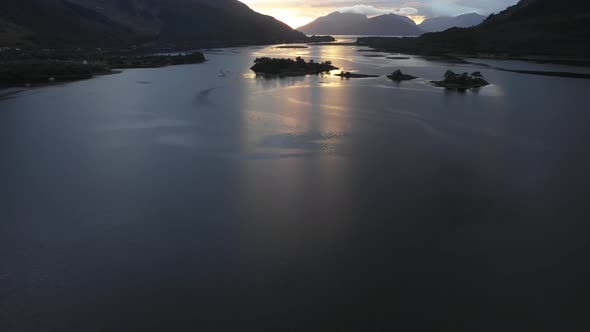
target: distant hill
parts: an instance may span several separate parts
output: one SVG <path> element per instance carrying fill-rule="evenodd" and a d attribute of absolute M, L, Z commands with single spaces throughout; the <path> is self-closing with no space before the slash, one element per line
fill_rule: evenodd
<path fill-rule="evenodd" d="M 250 43 L 303 40 L 305 36 L 272 17 L 259 14 L 237 0 L 2 0 L 0 15 L 0 46 L 27 45 L 34 45 L 50 47 L 85 46 L 105 47 L 138 44 L 142 43 L 187 45 L 211 42 L 239 42 Z"/>
<path fill-rule="evenodd" d="M 335 12 L 319 18 L 308 24 L 296 29 L 308 35 L 315 34 L 346 35 L 384 35 L 407 36 L 416 36 L 423 33 L 413 21 L 406 17 L 393 14 L 388 14 L 370 18 L 362 14 L 346 13 Z"/>
<path fill-rule="evenodd" d="M 420 25 L 419 23 L 419 28 L 427 32 L 437 32 L 444 31 L 451 28 L 455 27 L 459 27 L 464 28 L 476 26 L 483 22 L 487 17 L 476 13 L 468 13 L 453 17 L 446 17 L 444 16 L 431 18 L 424 20 Z"/>
<path fill-rule="evenodd" d="M 453 28 L 443 32 L 425 34 L 418 38 L 383 38 L 359 39 L 360 42 L 374 47 L 402 52 L 439 54 L 444 53 L 487 53 L 517 55 L 581 56 L 590 57 L 590 2 L 586 0 L 570 0 L 566 2 L 557 2 L 553 0 L 521 0 L 519 3 L 496 15 L 492 15 L 481 24 L 472 28 Z"/>

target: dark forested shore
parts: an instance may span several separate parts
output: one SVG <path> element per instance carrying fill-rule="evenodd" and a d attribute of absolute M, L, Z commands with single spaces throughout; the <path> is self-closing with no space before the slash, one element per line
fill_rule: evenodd
<path fill-rule="evenodd" d="M 114 73 L 113 69 L 144 68 L 151 68 L 187 64 L 195 64 L 204 62 L 206 57 L 200 52 L 194 52 L 163 55 L 128 53 L 124 52 L 110 52 L 99 50 L 43 50 L 33 49 L 29 50 L 13 49 L 5 49 L 0 54 L 0 86 L 9 86 L 35 84 L 59 81 L 70 81 L 90 78 L 94 76 Z"/>

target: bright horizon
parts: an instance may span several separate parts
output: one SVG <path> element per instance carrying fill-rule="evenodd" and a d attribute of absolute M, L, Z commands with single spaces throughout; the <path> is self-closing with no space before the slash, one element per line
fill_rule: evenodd
<path fill-rule="evenodd" d="M 487 15 L 501 10 L 518 2 L 518 0 L 498 0 L 491 3 L 487 0 L 465 0 L 461 1 L 451 0 L 391 0 L 387 1 L 379 0 L 359 2 L 355 0 L 317 0 L 312 3 L 307 1 L 293 0 L 240 0 L 254 10 L 263 14 L 272 16 L 294 28 L 298 28 L 311 22 L 319 17 L 324 16 L 336 11 L 360 13 L 371 17 L 389 13 L 393 13 L 408 17 L 418 24 L 427 18 L 441 16 L 453 16 L 471 12 L 477 12 L 483 15 Z"/>

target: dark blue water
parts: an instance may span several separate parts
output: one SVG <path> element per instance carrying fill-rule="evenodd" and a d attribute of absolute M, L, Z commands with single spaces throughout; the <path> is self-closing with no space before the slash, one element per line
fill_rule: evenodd
<path fill-rule="evenodd" d="M 364 56 L 376 53 L 340 46 L 291 50 L 268 48 L 227 49 L 208 52 L 206 64 L 153 69 L 127 70 L 120 74 L 55 86 L 0 90 L 0 331 L 443 331 L 526 331 L 587 331 L 588 257 L 589 131 L 588 96 L 590 81 L 516 74 L 468 64 L 453 64 L 422 59 L 398 60 Z M 399 84 L 380 78 L 348 81 L 328 75 L 269 80 L 254 77 L 248 69 L 256 55 L 313 57 L 359 73 L 385 75 L 398 68 L 421 79 Z M 430 86 L 429 81 L 441 78 L 446 70 L 482 72 L 492 85 L 475 92 L 458 93 Z M 526 64 L 542 70 L 568 71 L 582 69 Z M 524 64 L 503 62 L 507 68 Z"/>

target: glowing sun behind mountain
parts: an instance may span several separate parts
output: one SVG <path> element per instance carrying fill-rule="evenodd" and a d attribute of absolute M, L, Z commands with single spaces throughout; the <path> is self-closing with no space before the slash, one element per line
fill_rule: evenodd
<path fill-rule="evenodd" d="M 306 13 L 299 11 L 295 9 L 287 8 L 284 9 L 280 8 L 269 8 L 264 10 L 264 14 L 272 16 L 277 19 L 287 24 L 293 28 L 299 27 L 309 23 L 315 19 L 315 17 L 306 15 Z"/>

